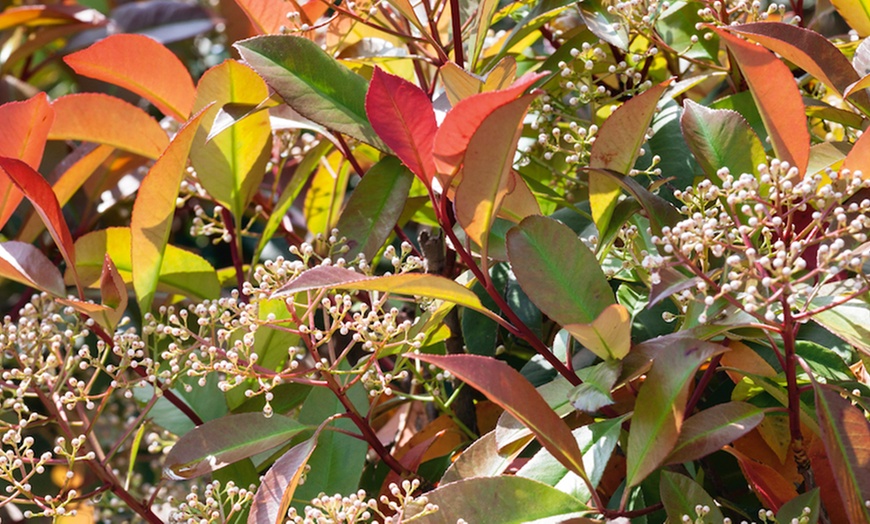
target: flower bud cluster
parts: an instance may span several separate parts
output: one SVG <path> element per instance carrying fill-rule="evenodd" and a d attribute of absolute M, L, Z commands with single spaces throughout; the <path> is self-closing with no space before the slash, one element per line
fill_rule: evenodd
<path fill-rule="evenodd" d="M 303 515 L 299 515 L 295 509 L 291 508 L 288 513 L 288 522 L 300 524 L 359 524 L 363 523 L 376 524 L 398 524 L 413 515 L 416 519 L 439 511 L 437 506 L 428 502 L 427 497 L 413 495 L 420 485 L 419 479 L 405 480 L 399 485 L 393 483 L 388 487 L 391 497 L 384 495 L 378 500 L 368 497 L 365 489 L 345 497 L 339 494 L 331 496 L 323 494 L 312 500 L 310 505 L 304 508 Z M 410 516 L 409 511 L 413 512 Z"/>
<path fill-rule="evenodd" d="M 169 524 L 205 524 L 229 522 L 249 505 L 256 491 L 256 486 L 251 486 L 244 488 L 238 486 L 232 481 L 228 481 L 224 487 L 220 481 L 215 480 L 205 485 L 202 490 L 196 485 L 192 486 L 190 491 L 180 502 L 174 497 L 169 497 L 169 502 L 173 509 L 169 515 Z"/>

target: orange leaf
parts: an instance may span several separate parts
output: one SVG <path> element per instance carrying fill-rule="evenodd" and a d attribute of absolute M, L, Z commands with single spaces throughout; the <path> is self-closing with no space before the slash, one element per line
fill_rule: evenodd
<path fill-rule="evenodd" d="M 810 138 L 805 115 L 805 109 L 799 89 L 789 68 L 771 52 L 759 45 L 753 44 L 739 38 L 722 29 L 713 28 L 726 44 L 743 74 L 770 137 L 775 154 L 780 160 L 787 161 L 803 173 L 808 165 L 810 148 Z"/>
<path fill-rule="evenodd" d="M 854 172 L 860 170 L 864 178 L 870 177 L 870 133 L 863 133 L 854 144 L 844 160 L 841 169 L 848 169 Z"/>
<path fill-rule="evenodd" d="M 734 448 L 726 446 L 724 450 L 736 458 L 745 477 L 765 507 L 776 512 L 786 502 L 798 496 L 795 486 L 781 475 L 777 470 L 769 466 L 754 461 Z"/>
<path fill-rule="evenodd" d="M 64 57 L 64 61 L 78 74 L 111 83 L 127 89 L 150 101 L 162 112 L 183 122 L 189 115 L 193 106 L 195 91 L 193 82 L 187 69 L 174 53 L 150 37 L 134 34 L 114 34 L 85 49 Z M 151 66 L 159 63 L 159 67 Z"/>
<path fill-rule="evenodd" d="M 258 33 L 263 34 L 277 34 L 281 33 L 281 28 L 288 26 L 288 20 L 287 15 L 293 5 L 283 0 L 236 0 L 236 2 L 241 8 L 249 19 Z"/>
<path fill-rule="evenodd" d="M 43 92 L 25 101 L 8 103 L 0 106 L 0 157 L 20 159 L 33 169 L 38 169 L 41 161 L 49 130 L 54 119 L 54 112 L 48 102 L 48 98 Z M 6 223 L 24 196 L 4 177 L 0 182 L 0 228 Z"/>
<path fill-rule="evenodd" d="M 21 25 L 26 25 L 31 27 L 81 23 L 98 23 L 105 19 L 99 11 L 89 8 L 77 6 L 49 5 L 34 5 L 9 8 L 0 13 L 0 31 Z"/>
<path fill-rule="evenodd" d="M 47 138 L 54 140 L 78 140 L 110 145 L 152 159 L 158 158 L 170 142 L 167 135 L 158 122 L 141 109 L 122 100 L 108 95 L 92 93 L 65 95 L 52 103 L 56 116 Z"/>

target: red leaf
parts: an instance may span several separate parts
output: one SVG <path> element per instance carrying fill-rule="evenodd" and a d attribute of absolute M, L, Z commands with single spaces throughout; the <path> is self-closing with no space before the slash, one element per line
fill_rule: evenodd
<path fill-rule="evenodd" d="M 844 160 L 841 169 L 848 169 L 852 171 L 860 170 L 865 178 L 870 177 L 870 133 L 863 133 L 854 144 Z"/>
<path fill-rule="evenodd" d="M 448 112 L 435 137 L 434 153 L 437 172 L 442 175 L 451 175 L 455 173 L 461 164 L 470 140 L 485 118 L 498 108 L 514 100 L 546 73 L 526 74 L 507 89 L 481 93 L 464 99 Z"/>
<path fill-rule="evenodd" d="M 11 279 L 29 286 L 52 294 L 58 297 L 63 297 L 65 293 L 65 287 L 63 278 L 56 266 L 40 251 L 33 245 L 15 241 L 0 243 L 0 276 Z"/>
<path fill-rule="evenodd" d="M 54 112 L 48 102 L 48 98 L 43 92 L 25 101 L 8 103 L 0 106 L 0 157 L 18 158 L 34 169 L 38 169 L 51 126 L 54 120 Z M 15 210 L 23 196 L 5 177 L 0 182 L 0 228 L 4 225 Z"/>
<path fill-rule="evenodd" d="M 0 158 L 0 169 L 24 195 L 32 204 L 42 219 L 64 258 L 68 267 L 72 270 L 77 286 L 81 289 L 75 267 L 75 253 L 73 241 L 67 224 L 63 216 L 61 208 L 51 187 L 40 174 L 21 160 L 6 158 Z"/>
<path fill-rule="evenodd" d="M 317 434 L 293 447 L 273 464 L 263 477 L 254 497 L 247 522 L 253 524 L 272 524 L 284 522 L 294 493 L 305 470 L 305 466 L 316 446 Z"/>
<path fill-rule="evenodd" d="M 175 54 L 158 42 L 144 35 L 130 34 L 116 34 L 108 37 L 85 49 L 64 57 L 64 61 L 78 74 L 111 83 L 125 88 L 150 101 L 162 112 L 173 117 L 180 122 L 186 120 L 192 110 L 195 94 L 194 85 L 188 70 Z M 159 63 L 159 67 L 151 66 Z"/>
<path fill-rule="evenodd" d="M 431 101 L 422 89 L 400 77 L 383 72 L 380 68 L 375 68 L 365 100 L 366 112 L 373 129 L 407 167 L 428 186 L 435 175 L 435 166 L 433 155 L 435 135 L 438 127 Z"/>
<path fill-rule="evenodd" d="M 732 447 L 723 448 L 736 458 L 745 477 L 764 506 L 776 512 L 786 502 L 798 496 L 793 484 L 772 467 L 756 462 Z"/>
<path fill-rule="evenodd" d="M 808 165 L 810 146 L 810 138 L 805 115 L 805 109 L 800 92 L 789 68 L 771 52 L 759 45 L 752 44 L 733 35 L 722 29 L 713 28 L 725 43 L 742 71 L 771 140 L 775 154 L 781 160 L 787 161 L 803 173 Z"/>

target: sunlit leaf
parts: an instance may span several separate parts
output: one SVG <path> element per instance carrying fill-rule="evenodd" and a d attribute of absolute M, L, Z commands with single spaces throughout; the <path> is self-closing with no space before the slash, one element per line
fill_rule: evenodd
<path fill-rule="evenodd" d="M 314 436 L 294 446 L 274 463 L 264 475 L 253 499 L 248 519 L 248 524 L 279 524 L 284 522 L 294 494 L 305 471 L 305 467 L 314 450 L 317 443 L 317 435 Z"/>
<path fill-rule="evenodd" d="M 184 435 L 175 443 L 164 461 L 164 477 L 175 480 L 191 479 L 209 473 L 226 465 L 270 449 L 288 441 L 307 427 L 293 419 L 279 415 L 267 418 L 261 413 L 243 413 L 226 415 L 198 426 Z"/>
<path fill-rule="evenodd" d="M 11 279 L 36 289 L 42 290 L 58 297 L 64 297 L 66 293 L 63 279 L 57 267 L 40 251 L 33 245 L 16 241 L 0 242 L 0 276 Z"/>
<path fill-rule="evenodd" d="M 453 461 L 439 481 L 441 485 L 475 477 L 491 477 L 500 475 L 505 472 L 516 457 L 521 453 L 525 446 L 515 446 L 507 450 L 499 451 L 496 439 L 496 431 L 493 430 L 479 438 L 461 453 L 457 459 Z M 532 438 L 528 438 L 526 443 L 530 442 Z"/>
<path fill-rule="evenodd" d="M 683 423 L 679 437 L 672 451 L 664 463 L 680 463 L 693 461 L 704 457 L 746 434 L 758 425 L 764 417 L 764 413 L 762 409 L 744 402 L 730 402 L 722 404 L 718 404 L 689 417 Z"/>
<path fill-rule="evenodd" d="M 97 24 L 103 22 L 106 18 L 96 9 L 75 5 L 23 5 L 21 6 L 9 7 L 0 12 L 0 31 L 21 25 L 32 27 L 49 26 L 66 24 L 87 23 Z"/>
<path fill-rule="evenodd" d="M 261 34 L 276 34 L 281 33 L 281 27 L 289 27 L 289 22 L 287 16 L 288 11 L 291 5 L 284 0 L 234 0 L 237 5 L 241 8 L 250 21 L 256 31 Z"/>
<path fill-rule="evenodd" d="M 575 409 L 588 413 L 595 413 L 602 407 L 613 404 L 614 400 L 611 395 L 611 391 L 620 375 L 621 369 L 621 363 L 617 360 L 608 359 L 597 364 L 582 368 L 577 370 L 577 375 L 583 382 L 571 389 L 568 398 Z"/>
<path fill-rule="evenodd" d="M 322 234 L 328 235 L 335 226 L 340 216 L 340 210 L 343 203 L 351 171 L 351 165 L 339 151 L 335 150 L 320 161 L 318 168 L 311 179 L 303 204 L 303 214 L 306 220 L 306 225 L 311 235 Z"/>
<path fill-rule="evenodd" d="M 629 39 L 628 28 L 620 17 L 615 14 L 611 14 L 608 10 L 610 4 L 601 0 L 588 0 L 579 4 L 580 12 L 586 25 L 592 33 L 605 42 L 625 51 L 629 50 Z"/>
<path fill-rule="evenodd" d="M 680 54 L 690 58 L 716 61 L 719 49 L 719 39 L 715 37 L 707 39 L 696 28 L 696 24 L 704 22 L 698 12 L 706 5 L 697 1 L 678 1 L 672 3 L 659 15 L 655 24 L 655 30 L 668 46 Z"/>
<path fill-rule="evenodd" d="M 397 76 L 385 73 L 379 68 L 375 68 L 365 100 L 365 108 L 372 127 L 403 163 L 428 186 L 436 174 L 433 153 L 437 125 L 433 106 L 425 92 L 415 85 Z"/>
<path fill-rule="evenodd" d="M 864 178 L 870 177 L 870 137 L 865 137 L 863 133 L 856 141 L 847 155 L 842 164 L 841 169 L 847 169 L 851 171 L 861 171 Z"/>
<path fill-rule="evenodd" d="M 118 272 L 108 253 L 105 253 L 103 266 L 100 280 L 101 304 L 95 304 L 78 300 L 69 300 L 59 299 L 61 303 L 72 307 L 78 311 L 87 315 L 92 318 L 109 333 L 113 333 L 124 314 L 128 303 L 127 290 L 123 279 Z"/>
<path fill-rule="evenodd" d="M 305 117 L 334 130 L 344 133 L 386 151 L 386 146 L 369 124 L 365 109 L 365 97 L 368 86 L 366 80 L 339 63 L 327 54 L 314 42 L 302 37 L 282 35 L 256 37 L 233 44 L 244 59 L 288 104 Z"/>
<path fill-rule="evenodd" d="M 686 98 L 683 113 L 680 120 L 686 142 L 708 178 L 714 181 L 718 181 L 717 173 L 720 168 L 727 167 L 733 176 L 738 177 L 744 173 L 755 173 L 759 164 L 765 163 L 767 159 L 763 144 L 743 117 L 737 111 L 709 109 Z"/>
<path fill-rule="evenodd" d="M 352 260 L 360 253 L 364 254 L 367 260 L 372 260 L 388 238 L 403 210 L 413 181 L 413 174 L 394 157 L 390 156 L 385 158 L 368 170 L 363 178 L 354 190 L 343 210 L 336 226 L 342 236 L 347 237 L 348 252 L 343 255 L 348 260 Z"/>
<path fill-rule="evenodd" d="M 461 68 L 453 62 L 446 62 L 439 70 L 440 75 L 445 88 L 445 92 L 452 106 L 455 106 L 464 99 L 477 94 L 483 91 L 484 81 L 475 75 Z"/>
<path fill-rule="evenodd" d="M 831 3 L 852 29 L 856 30 L 861 37 L 870 35 L 870 0 L 831 0 Z"/>
<path fill-rule="evenodd" d="M 420 354 L 413 357 L 422 361 L 444 369 L 481 392 L 516 418 L 535 434 L 540 443 L 564 466 L 588 482 L 582 460 L 582 454 L 576 440 L 568 427 L 550 407 L 530 383 L 515 370 L 503 362 L 487 357 L 472 355 L 455 355 L 441 356 Z"/>
<path fill-rule="evenodd" d="M 723 346 L 685 337 L 670 337 L 669 348 L 656 353 L 653 365 L 638 393 L 628 441 L 626 483 L 629 487 L 637 485 L 663 462 L 677 443 L 684 417 L 684 411 L 693 377 L 702 363 L 712 356 L 727 349 Z"/>
<path fill-rule="evenodd" d="M 775 153 L 778 158 L 798 168 L 799 172 L 804 172 L 808 163 L 810 143 L 803 103 L 799 89 L 789 68 L 772 53 L 759 45 L 752 44 L 733 35 L 722 29 L 714 29 L 725 42 L 744 76 L 770 138 Z"/>
<path fill-rule="evenodd" d="M 610 115 L 602 125 L 591 148 L 589 164 L 590 168 L 603 168 L 626 174 L 633 168 L 653 117 L 660 98 L 670 83 L 670 80 L 653 87 L 626 102 Z M 607 227 L 621 191 L 619 185 L 612 180 L 594 171 L 589 171 L 589 199 L 594 222 L 600 231 L 604 231 Z"/>
<path fill-rule="evenodd" d="M 158 158 L 169 143 L 169 138 L 158 122 L 141 109 L 112 96 L 95 93 L 84 93 L 63 96 L 54 101 L 52 105 L 56 116 L 48 137 L 52 140 L 78 140 L 108 145 L 152 159 Z"/>
<path fill-rule="evenodd" d="M 185 175 L 188 155 L 196 132 L 205 114 L 203 109 L 181 128 L 163 154 L 152 167 L 141 183 L 133 208 L 131 222 L 131 253 L 133 283 L 142 315 L 149 311 L 156 290 L 176 205 L 180 184 Z"/>
<path fill-rule="evenodd" d="M 183 122 L 190 115 L 195 95 L 193 82 L 187 69 L 178 57 L 164 46 L 147 36 L 132 34 L 114 34 L 83 50 L 66 56 L 64 60 L 76 73 L 120 86 L 141 96 L 152 103 L 162 112 Z M 154 64 L 160 64 L 160 68 L 150 67 Z"/>
<path fill-rule="evenodd" d="M 620 304 L 610 304 L 590 323 L 581 324 L 577 323 L 567 324 L 563 326 L 567 331 L 585 347 L 601 358 L 607 360 L 612 359 L 617 360 L 621 359 L 629 352 L 631 344 L 631 316 L 628 310 Z"/>
<path fill-rule="evenodd" d="M 785 478 L 782 473 L 772 467 L 753 460 L 744 454 L 731 447 L 724 447 L 726 451 L 735 457 L 747 481 L 764 506 L 776 512 L 786 502 L 793 499 L 798 495 L 793 483 Z"/>
<path fill-rule="evenodd" d="M 687 522 L 683 515 L 688 515 L 690 519 L 688 522 L 695 522 L 696 517 L 702 517 L 696 513 L 695 507 L 700 506 L 709 508 L 709 512 L 701 520 L 705 522 L 719 523 L 723 521 L 724 517 L 719 507 L 701 485 L 684 475 L 668 471 L 662 471 L 660 486 L 661 499 L 668 515 L 668 522 Z"/>

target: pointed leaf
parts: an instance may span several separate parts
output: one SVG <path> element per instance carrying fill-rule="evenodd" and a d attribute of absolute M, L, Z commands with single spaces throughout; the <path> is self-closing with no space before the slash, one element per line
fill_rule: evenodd
<path fill-rule="evenodd" d="M 102 304 L 115 310 L 119 311 L 123 314 L 128 301 L 126 287 L 122 278 L 108 253 L 105 253 L 100 284 L 101 298 Z"/>
<path fill-rule="evenodd" d="M 383 72 L 380 68 L 375 68 L 365 100 L 365 109 L 373 129 L 407 167 L 428 186 L 435 175 L 435 165 L 433 157 L 434 142 L 437 125 L 434 110 L 431 102 L 423 90 L 400 77 Z"/>
<path fill-rule="evenodd" d="M 277 415 L 267 418 L 261 413 L 230 414 L 202 424 L 184 435 L 175 443 L 164 461 L 164 477 L 176 480 L 191 479 L 211 472 L 232 463 L 270 449 L 288 441 L 307 427 L 288 417 Z"/>
<path fill-rule="evenodd" d="M 723 521 L 724 517 L 719 507 L 701 485 L 684 475 L 668 471 L 663 471 L 661 476 L 660 489 L 661 498 L 668 516 L 668 522 L 694 522 L 698 521 L 718 523 Z M 697 514 L 695 509 L 697 505 L 709 507 L 710 512 L 705 515 L 703 519 L 695 519 L 702 516 Z M 685 520 L 684 515 L 688 515 L 690 520 Z"/>
<path fill-rule="evenodd" d="M 486 258 L 488 250 L 488 236 L 501 204 L 510 189 L 511 173 L 518 141 L 522 132 L 522 123 L 529 106 L 538 95 L 526 95 L 494 110 L 483 120 L 469 142 L 464 161 L 463 177 L 456 190 L 454 201 L 457 220 L 471 239 L 481 247 L 481 256 Z"/>
<path fill-rule="evenodd" d="M 5 157 L 19 159 L 34 169 L 39 168 L 49 131 L 54 121 L 54 111 L 48 102 L 48 98 L 43 92 L 27 100 L 0 105 L 0 136 L 0 157 Z M 0 228 L 5 224 L 14 212 L 23 197 L 20 191 L 7 179 L 1 179 L 0 184 Z"/>
<path fill-rule="evenodd" d="M 456 106 L 462 100 L 477 94 L 483 91 L 484 81 L 475 75 L 461 68 L 453 62 L 446 62 L 439 70 L 440 76 L 445 88 L 445 92 L 452 106 Z"/>
<path fill-rule="evenodd" d="M 517 226 L 509 231 L 507 237 L 507 247 L 513 270 L 522 289 L 542 312 L 561 325 L 580 323 L 588 324 L 594 321 L 607 307 L 615 302 L 613 293 L 601 268 L 593 254 L 571 229 L 561 223 L 549 218 L 534 216 L 525 219 Z"/>
<path fill-rule="evenodd" d="M 525 445 L 515 446 L 508 450 L 500 451 L 496 439 L 496 431 L 493 430 L 477 439 L 452 462 L 438 483 L 443 485 L 465 479 L 476 477 L 494 477 L 500 475 L 506 471 L 516 457 L 525 449 Z M 530 437 L 525 443 L 531 442 Z"/>
<path fill-rule="evenodd" d="M 685 140 L 707 177 L 714 181 L 718 180 L 717 171 L 726 166 L 735 177 L 745 173 L 755 173 L 759 164 L 765 163 L 767 159 L 763 144 L 743 117 L 737 111 L 709 109 L 686 98 L 680 122 Z"/>
<path fill-rule="evenodd" d="M 831 0 L 831 3 L 852 29 L 855 29 L 860 36 L 864 37 L 870 35 L 870 0 Z"/>
<path fill-rule="evenodd" d="M 861 408 L 853 405 L 847 400 L 842 398 L 839 389 L 813 381 L 816 403 L 816 408 L 822 430 L 821 434 L 845 510 L 851 522 L 870 522 L 870 506 L 866 501 L 870 500 L 870 424 Z"/>
<path fill-rule="evenodd" d="M 780 160 L 787 161 L 802 173 L 806 170 L 809 158 L 810 140 L 803 101 L 793 75 L 787 66 L 769 51 L 758 45 L 753 44 L 732 35 L 725 30 L 714 28 L 727 45 L 744 76 L 770 138 L 775 154 Z"/>
<path fill-rule="evenodd" d="M 610 4 L 606 3 L 601 0 L 589 0 L 579 4 L 581 16 L 588 29 L 596 36 L 605 42 L 625 51 L 629 50 L 629 38 L 628 27 L 618 15 L 610 13 L 607 8 Z"/>
<path fill-rule="evenodd" d="M 234 44 L 244 60 L 292 107 L 301 114 L 315 122 L 358 139 L 385 151 L 387 147 L 374 131 L 368 121 L 365 108 L 366 81 L 328 55 L 313 41 L 301 37 L 282 35 L 274 35 L 251 38 Z"/>
<path fill-rule="evenodd" d="M 367 260 L 372 260 L 388 238 L 402 213 L 413 182 L 413 174 L 395 158 L 390 155 L 371 167 L 354 190 L 343 210 L 336 227 L 348 240 L 349 251 L 343 255 L 346 260 L 352 260 L 360 253 L 364 254 Z"/>
<path fill-rule="evenodd" d="M 725 450 L 736 458 L 744 476 L 764 506 L 777 512 L 784 503 L 798 496 L 793 483 L 785 478 L 781 472 L 767 465 L 753 460 L 749 457 L 733 448 L 727 446 Z"/>
<path fill-rule="evenodd" d="M 316 435 L 296 445 L 276 461 L 264 475 L 253 499 L 247 522 L 251 524 L 279 524 L 283 523 L 297 487 L 305 471 L 305 467 L 315 448 L 317 441 Z"/>
<path fill-rule="evenodd" d="M 744 402 L 735 401 L 716 405 L 692 416 L 684 421 L 676 445 L 665 461 L 665 464 L 689 462 L 702 458 L 718 450 L 749 432 L 759 424 L 764 418 L 764 413 L 762 409 Z"/>
<path fill-rule="evenodd" d="M 614 403 L 611 392 L 621 373 L 621 363 L 617 360 L 608 359 L 603 362 L 577 370 L 577 375 L 583 382 L 571 389 L 568 398 L 575 409 L 588 413 L 594 413 L 604 406 L 610 405 Z"/>
<path fill-rule="evenodd" d="M 605 169 L 581 168 L 583 170 L 601 179 L 610 179 L 637 200 L 643 208 L 650 223 L 652 231 L 656 234 L 661 234 L 662 227 L 675 225 L 682 217 L 672 204 L 642 186 L 633 178 L 613 170 Z"/>
<path fill-rule="evenodd" d="M 649 89 L 643 93 L 632 98 L 614 111 L 602 125 L 590 150 L 589 167 L 609 169 L 626 175 L 633 167 L 646 136 L 660 98 L 671 81 L 669 80 Z M 618 184 L 594 171 L 589 171 L 589 198 L 593 220 L 599 231 L 606 230 L 621 191 Z"/>
<path fill-rule="evenodd" d="M 684 411 L 693 377 L 701 364 L 714 355 L 726 351 L 724 346 L 684 337 L 674 337 L 667 350 L 658 352 L 638 395 L 628 441 L 626 483 L 629 487 L 637 485 L 660 465 L 672 450 L 677 442 L 684 417 Z"/>
<path fill-rule="evenodd" d="M 162 112 L 181 122 L 187 119 L 190 114 L 195 94 L 193 82 L 187 69 L 174 53 L 155 40 L 144 35 L 132 34 L 113 34 L 85 49 L 64 57 L 64 61 L 78 74 L 117 85 L 141 96 L 152 103 Z M 154 64 L 160 64 L 160 67 L 150 67 Z"/>
<path fill-rule="evenodd" d="M 65 296 L 65 285 L 58 269 L 46 256 L 33 245 L 16 241 L 0 242 L 0 276 L 11 279 L 26 285 L 49 293 L 57 297 Z"/>
<path fill-rule="evenodd" d="M 568 427 L 550 407 L 530 383 L 515 370 L 503 362 L 487 357 L 472 355 L 457 355 L 439 356 L 424 354 L 415 354 L 414 358 L 448 371 L 458 378 L 486 395 L 489 399 L 503 408 L 520 421 L 533 432 L 543 446 L 567 468 L 585 480 L 587 479 L 582 460 L 582 454 L 576 440 Z"/>
<path fill-rule="evenodd" d="M 211 196 L 231 211 L 234 217 L 240 218 L 249 203 L 256 193 L 264 176 L 271 151 L 272 135 L 268 111 L 259 111 L 237 122 L 222 133 L 208 139 L 210 127 L 221 107 L 231 103 L 258 104 L 268 97 L 268 89 L 264 82 L 253 70 L 234 60 L 228 60 L 210 69 L 202 76 L 197 87 L 193 111 L 198 112 L 208 105 L 213 103 L 203 116 L 190 151 L 190 159 L 201 183 Z"/>
<path fill-rule="evenodd" d="M 166 133 L 154 119 L 141 109 L 117 98 L 97 93 L 85 93 L 62 96 L 51 104 L 57 115 L 47 138 L 53 140 L 78 140 L 108 145 L 152 159 L 158 158 L 169 143 Z"/>
<path fill-rule="evenodd" d="M 847 169 L 853 171 L 861 171 L 865 178 L 870 176 L 870 137 L 865 137 L 866 132 L 860 136 L 854 144 L 844 160 L 841 169 Z"/>
<path fill-rule="evenodd" d="M 628 310 L 620 304 L 609 304 L 593 322 L 585 324 L 568 324 L 563 327 L 585 347 L 601 358 L 607 360 L 620 360 L 628 354 L 631 344 L 631 316 Z"/>
<path fill-rule="evenodd" d="M 243 11 L 250 21 L 256 31 L 261 34 L 273 34 L 282 33 L 281 28 L 288 26 L 287 14 L 292 4 L 288 4 L 285 0 L 234 0 Z"/>
<path fill-rule="evenodd" d="M 166 150 L 152 167 L 141 183 L 133 208 L 131 222 L 131 253 L 133 282 L 139 305 L 143 315 L 149 311 L 156 289 L 173 218 L 180 184 L 185 175 L 188 155 L 196 132 L 205 114 L 204 109 L 188 121 L 178 132 Z"/>

